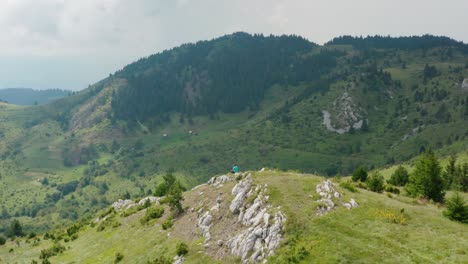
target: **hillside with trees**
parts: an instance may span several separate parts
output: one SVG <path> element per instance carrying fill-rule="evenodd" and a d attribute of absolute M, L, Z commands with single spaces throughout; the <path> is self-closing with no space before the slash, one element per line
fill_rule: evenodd
<path fill-rule="evenodd" d="M 370 180 L 372 190 L 385 191 L 381 175 L 368 171 L 410 161 L 431 149 L 438 157 L 467 152 L 468 92 L 461 83 L 468 78 L 468 60 L 466 44 L 443 37 L 339 37 L 324 45 L 318 45 L 298 36 L 275 36 L 253 35 L 240 32 L 207 41 L 187 44 L 140 59 L 84 90 L 43 105 L 27 107 L 0 102 L 0 188 L 1 211 L 0 232 L 5 233 L 12 218 L 20 219 L 25 232 L 46 230 L 57 225 L 89 217 L 120 198 L 137 198 L 154 192 L 154 187 L 164 181 L 163 177 L 169 170 L 180 183 L 188 188 L 204 182 L 212 175 L 226 173 L 235 162 L 243 170 L 258 170 L 264 167 L 298 171 L 326 176 L 349 175 L 361 168 L 355 182 Z M 426 191 L 414 176 L 400 170 L 390 182 L 397 186 L 405 186 L 416 197 L 422 195 L 439 202 L 432 189 Z M 463 168 L 454 165 L 444 183 L 451 188 L 463 182 L 459 177 Z M 440 177 L 429 177 L 438 183 Z"/>

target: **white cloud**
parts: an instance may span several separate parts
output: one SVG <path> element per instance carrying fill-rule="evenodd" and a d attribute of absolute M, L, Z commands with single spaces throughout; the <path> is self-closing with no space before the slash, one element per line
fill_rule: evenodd
<path fill-rule="evenodd" d="M 463 0 L 439 0 L 413 1 L 400 0 L 388 1 L 364 0 L 323 0 L 319 1 L 301 0 L 138 0 L 2 0 L 0 6 L 0 87 L 15 86 L 81 88 L 104 77 L 128 63 L 147 55 L 188 42 L 211 38 L 241 30 L 253 33 L 298 34 L 321 44 L 336 36 L 346 34 L 358 35 L 377 34 L 406 35 L 430 33 L 468 41 L 468 21 L 465 17 L 468 2 Z M 55 81 L 50 72 L 71 77 Z M 31 71 L 14 74 L 11 70 L 16 68 Z M 76 77 L 69 73 L 64 70 L 77 72 Z M 79 61 L 73 68 L 72 61 Z M 29 67 L 28 62 L 38 67 Z M 10 58 L 23 58 L 18 61 Z M 53 66 L 46 64 L 54 61 Z"/>

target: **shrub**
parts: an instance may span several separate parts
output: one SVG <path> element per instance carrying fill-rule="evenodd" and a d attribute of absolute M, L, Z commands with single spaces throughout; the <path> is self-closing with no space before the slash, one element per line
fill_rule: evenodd
<path fill-rule="evenodd" d="M 176 246 L 176 253 L 178 256 L 185 255 L 188 253 L 188 248 L 187 244 L 186 244 L 183 242 L 179 242 Z"/>
<path fill-rule="evenodd" d="M 383 191 L 384 187 L 384 179 L 382 175 L 380 173 L 376 172 L 375 172 L 368 178 L 367 183 L 368 186 L 371 191 L 380 193 L 381 192 Z"/>
<path fill-rule="evenodd" d="M 464 223 L 468 223 L 468 205 L 466 205 L 464 200 L 462 196 L 457 192 L 455 192 L 446 202 L 447 209 L 443 212 L 444 215 L 450 219 L 455 221 L 459 221 Z"/>
<path fill-rule="evenodd" d="M 166 219 L 162 224 L 163 231 L 164 230 L 166 230 L 172 227 L 173 226 L 173 222 L 172 219 Z"/>
<path fill-rule="evenodd" d="M 385 191 L 390 193 L 399 194 L 400 192 L 401 191 L 397 188 L 390 185 L 386 185 L 385 187 Z"/>
<path fill-rule="evenodd" d="M 12 237 L 17 236 L 19 237 L 24 236 L 24 231 L 23 233 L 22 224 L 18 221 L 20 220 L 15 219 L 10 223 L 10 227 L 8 231 L 8 236 Z"/>
<path fill-rule="evenodd" d="M 0 236 L 0 245 L 4 245 L 6 242 L 6 238 L 2 236 Z"/>
<path fill-rule="evenodd" d="M 124 257 L 124 255 L 119 252 L 118 251 L 115 255 L 114 263 L 119 263 Z"/>
<path fill-rule="evenodd" d="M 351 182 L 347 181 L 348 182 L 340 182 L 339 186 L 348 190 L 349 191 L 354 193 L 358 191 L 357 190 L 353 185 Z"/>
<path fill-rule="evenodd" d="M 57 243 L 52 246 L 52 247 L 47 249 L 41 250 L 40 256 L 41 257 L 39 258 L 44 260 L 63 252 L 66 248 L 58 243 Z"/>
<path fill-rule="evenodd" d="M 32 232 L 28 234 L 28 239 L 32 239 L 32 238 L 36 237 L 36 233 L 34 232 Z"/>
<path fill-rule="evenodd" d="M 147 223 L 149 220 L 159 218 L 164 214 L 164 207 L 160 206 L 155 206 L 157 207 L 151 207 L 146 210 L 145 216 L 140 219 L 140 222 L 143 224 Z"/>
<path fill-rule="evenodd" d="M 368 174 L 366 170 L 363 166 L 360 166 L 359 168 L 355 170 L 352 176 L 352 180 L 354 181 L 358 181 L 365 182 L 367 179 Z"/>
<path fill-rule="evenodd" d="M 158 258 L 151 260 L 153 261 L 148 261 L 147 264 L 171 264 L 174 262 L 171 259 L 165 256 L 161 256 L 157 257 Z"/>
<path fill-rule="evenodd" d="M 400 166 L 399 166 L 396 171 L 392 174 L 390 179 L 388 180 L 388 184 L 389 183 L 396 186 L 403 186 L 407 184 L 409 179 L 409 175 L 407 170 L 404 167 Z"/>

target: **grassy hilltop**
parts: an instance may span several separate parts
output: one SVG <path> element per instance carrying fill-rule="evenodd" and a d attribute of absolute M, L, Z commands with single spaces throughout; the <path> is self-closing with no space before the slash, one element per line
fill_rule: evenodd
<path fill-rule="evenodd" d="M 353 198 L 359 203 L 359 207 L 349 210 L 341 206 L 323 216 L 316 216 L 319 196 L 316 192 L 316 185 L 324 181 L 323 177 L 292 172 L 270 171 L 252 173 L 254 186 L 268 185 L 269 202 L 274 206 L 280 206 L 287 218 L 282 245 L 275 255 L 269 258 L 270 263 L 284 263 L 288 261 L 299 263 L 332 263 L 336 262 L 385 263 L 465 263 L 468 259 L 466 250 L 468 246 L 467 225 L 451 221 L 442 216 L 442 208 L 434 204 L 422 203 L 408 197 L 386 193 L 379 194 L 358 188 L 356 192 L 340 187 L 340 183 L 348 181 L 347 177 L 333 180 L 336 188 L 342 194 L 341 201 L 346 201 Z M 228 210 L 229 204 L 234 197 L 230 192 L 236 182 L 228 182 L 219 188 L 209 185 L 205 185 L 185 193 L 183 205 L 188 210 L 174 221 L 174 225 L 165 231 L 161 226 L 170 214 L 167 206 L 162 217 L 143 224 L 139 221 L 148 209 L 142 209 L 128 216 L 122 215 L 122 211 L 111 213 L 110 221 L 93 224 L 94 218 L 87 222 L 80 223 L 80 230 L 68 236 L 65 228 L 50 232 L 55 238 L 55 242 L 40 235 L 35 238 L 21 238 L 0 247 L 0 256 L 2 263 L 31 263 L 32 259 L 38 260 L 42 250 L 52 248 L 53 244 L 63 246 L 63 252 L 49 258 L 51 263 L 114 263 L 117 254 L 123 255 L 122 263 L 144 263 L 158 259 L 172 259 L 176 254 L 176 244 L 183 242 L 188 245 L 185 263 L 239 263 L 239 259 L 227 253 L 226 247 L 203 247 L 203 239 L 197 226 L 197 213 L 190 210 L 202 206 L 209 208 L 219 194 L 224 192 L 219 213 L 223 218 L 215 218 L 211 231 L 216 238 L 227 230 L 236 231 L 231 227 L 238 217 Z"/>

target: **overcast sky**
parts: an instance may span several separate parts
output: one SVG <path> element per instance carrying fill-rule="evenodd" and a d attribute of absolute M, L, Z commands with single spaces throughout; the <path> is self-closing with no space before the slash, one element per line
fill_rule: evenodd
<path fill-rule="evenodd" d="M 468 44 L 468 0 L 287 0 L 121 0 L 0 0 L 0 88 L 12 87 L 82 89 L 139 58 L 185 43 L 212 38 L 238 31 L 245 31 L 251 33 L 296 34 L 320 44 L 340 35 L 419 35 L 424 34 L 445 35 Z"/>

